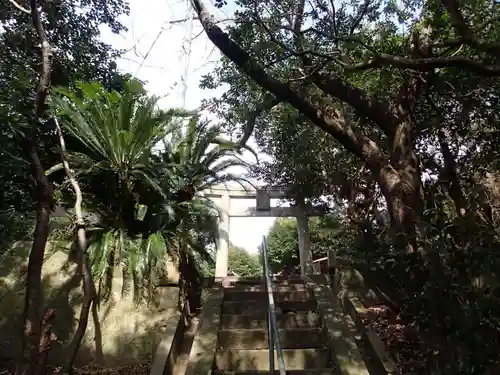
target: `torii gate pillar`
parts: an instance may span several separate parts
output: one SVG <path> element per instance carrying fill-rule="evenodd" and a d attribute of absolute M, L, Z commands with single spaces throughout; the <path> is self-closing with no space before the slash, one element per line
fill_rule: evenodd
<path fill-rule="evenodd" d="M 221 215 L 219 225 L 218 241 L 217 246 L 216 259 L 215 278 L 227 276 L 228 270 L 229 242 L 230 220 L 231 201 L 229 193 L 225 192 L 220 199 L 219 209 Z"/>
<path fill-rule="evenodd" d="M 300 270 L 302 275 L 309 275 L 314 273 L 311 246 L 309 227 L 307 211 L 304 204 L 299 204 L 296 211 L 297 229 L 299 250 L 299 254 Z"/>

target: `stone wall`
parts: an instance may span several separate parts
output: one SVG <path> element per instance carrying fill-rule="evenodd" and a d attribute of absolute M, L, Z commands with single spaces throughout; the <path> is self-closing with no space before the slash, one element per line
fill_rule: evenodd
<path fill-rule="evenodd" d="M 105 365 L 125 365 L 150 360 L 160 340 L 162 332 L 169 317 L 178 313 L 177 308 L 178 291 L 176 287 L 160 287 L 158 291 L 158 297 L 151 306 L 142 305 L 138 306 L 134 303 L 132 293 L 123 295 L 115 291 L 110 302 L 104 303 L 91 316 L 82 347 L 77 358 L 77 365 L 85 365 L 91 363 L 101 363 Z M 80 278 L 75 275 L 75 265 L 69 258 L 69 251 L 63 246 L 50 243 L 47 248 L 43 269 L 43 286 L 45 298 L 45 306 L 57 309 L 54 324 L 54 331 L 58 338 L 49 360 L 54 363 L 60 363 L 67 343 L 71 338 L 77 323 L 82 299 Z M 24 301 L 24 285 L 26 273 L 26 261 L 30 246 L 30 242 L 16 242 L 8 252 L 3 254 L 0 260 L 0 360 L 4 363 L 14 358 L 19 351 L 22 328 L 21 318 Z M 117 286 L 122 284 L 121 275 L 116 275 Z"/>

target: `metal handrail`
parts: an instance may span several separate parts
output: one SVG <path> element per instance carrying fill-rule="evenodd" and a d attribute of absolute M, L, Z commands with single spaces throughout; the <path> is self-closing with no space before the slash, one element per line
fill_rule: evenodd
<path fill-rule="evenodd" d="M 286 371 L 282 349 L 280 344 L 274 297 L 273 292 L 272 281 L 268 264 L 268 259 L 267 240 L 265 236 L 263 236 L 262 251 L 262 257 L 263 273 L 268 299 L 268 339 L 269 355 L 270 373 L 274 373 L 275 368 L 274 357 L 274 349 L 276 348 L 279 372 L 280 375 L 286 375 Z"/>

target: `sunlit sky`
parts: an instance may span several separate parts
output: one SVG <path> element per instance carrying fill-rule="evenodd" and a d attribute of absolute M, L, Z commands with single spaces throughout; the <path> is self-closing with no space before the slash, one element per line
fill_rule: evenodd
<path fill-rule="evenodd" d="M 129 30 L 119 35 L 114 35 L 108 30 L 102 30 L 102 39 L 116 48 L 128 51 L 118 62 L 118 66 L 122 71 L 130 73 L 144 81 L 149 92 L 162 98 L 160 103 L 164 108 L 184 106 L 189 109 L 199 108 L 202 99 L 220 95 L 224 90 L 215 91 L 203 90 L 198 87 L 202 76 L 212 70 L 220 56 L 218 49 L 208 40 L 197 20 L 192 21 L 192 29 L 189 22 L 172 22 L 188 19 L 191 9 L 189 0 L 130 0 L 130 16 L 121 19 Z M 256 252 L 262 238 L 274 222 L 274 218 L 239 218 L 231 218 L 230 240 L 233 244 L 243 247 L 251 252 Z M 220 19 L 229 19 L 234 8 L 229 0 L 223 12 L 214 8 L 214 14 Z M 244 199 L 233 203 L 236 207 L 249 206 L 256 204 L 254 200 Z M 183 79 L 187 68 L 186 93 L 183 93 Z M 187 59 L 189 48 L 192 51 Z"/>

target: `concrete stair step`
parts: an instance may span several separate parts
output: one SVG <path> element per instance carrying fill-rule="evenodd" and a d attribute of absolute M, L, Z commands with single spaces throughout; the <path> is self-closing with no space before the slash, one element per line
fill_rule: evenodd
<path fill-rule="evenodd" d="M 252 301 L 252 303 L 247 303 L 244 301 L 228 301 L 223 303 L 222 308 L 222 314 L 265 314 L 268 310 L 268 303 L 267 299 L 259 301 Z M 311 311 L 315 312 L 317 308 L 317 304 L 315 300 L 308 300 L 306 301 L 276 301 L 277 314 L 291 312 Z"/>
<path fill-rule="evenodd" d="M 267 329 L 267 314 L 222 314 L 220 326 L 221 329 L 229 328 L 240 329 Z M 322 323 L 319 314 L 312 312 L 299 312 L 293 313 L 277 314 L 278 327 L 281 328 L 291 329 L 296 328 L 311 328 L 320 327 Z"/>
<path fill-rule="evenodd" d="M 265 291 L 246 291 L 224 290 L 224 301 L 258 301 L 267 300 L 269 294 Z M 314 295 L 311 291 L 305 290 L 292 291 L 281 288 L 276 291 L 275 290 L 273 294 L 275 301 L 296 301 L 309 300 L 314 298 Z"/>
<path fill-rule="evenodd" d="M 261 284 L 264 285 L 264 281 L 262 277 L 258 277 L 238 278 L 226 277 L 223 283 L 224 286 L 239 285 L 257 285 Z M 276 276 L 272 276 L 271 279 L 273 284 L 280 285 L 304 284 L 304 281 L 299 276 L 293 277 Z"/>
<path fill-rule="evenodd" d="M 219 370 L 240 371 L 246 371 L 250 370 L 263 371 L 269 370 L 269 352 L 266 348 L 259 350 L 224 350 L 216 352 L 215 361 L 215 369 Z M 312 349 L 282 349 L 286 370 L 298 370 L 324 368 L 331 367 L 330 354 L 328 349 L 324 348 L 316 348 Z M 275 351 L 275 362 L 277 365 L 277 356 Z"/>
<path fill-rule="evenodd" d="M 230 292 L 228 293 L 235 292 L 268 292 L 264 284 L 250 285 L 241 284 L 237 285 L 231 285 L 224 288 L 225 293 Z M 272 287 L 274 292 L 289 291 L 303 291 L 308 290 L 307 286 L 301 283 L 285 285 L 273 283 Z"/>
<path fill-rule="evenodd" d="M 286 371 L 287 375 L 330 375 L 337 374 L 333 368 L 321 368 L 317 369 L 313 369 L 291 370 Z M 270 370 L 262 371 L 248 370 L 250 371 L 214 371 L 213 374 L 216 375 L 270 375 Z M 275 370 L 272 375 L 279 375 L 279 370 Z"/>
<path fill-rule="evenodd" d="M 265 349 L 269 348 L 267 329 L 225 329 L 219 330 L 218 337 L 218 347 L 220 350 L 233 349 Z M 281 347 L 285 349 L 316 348 L 323 348 L 327 343 L 326 332 L 322 329 L 293 329 L 279 330 L 279 335 Z"/>

